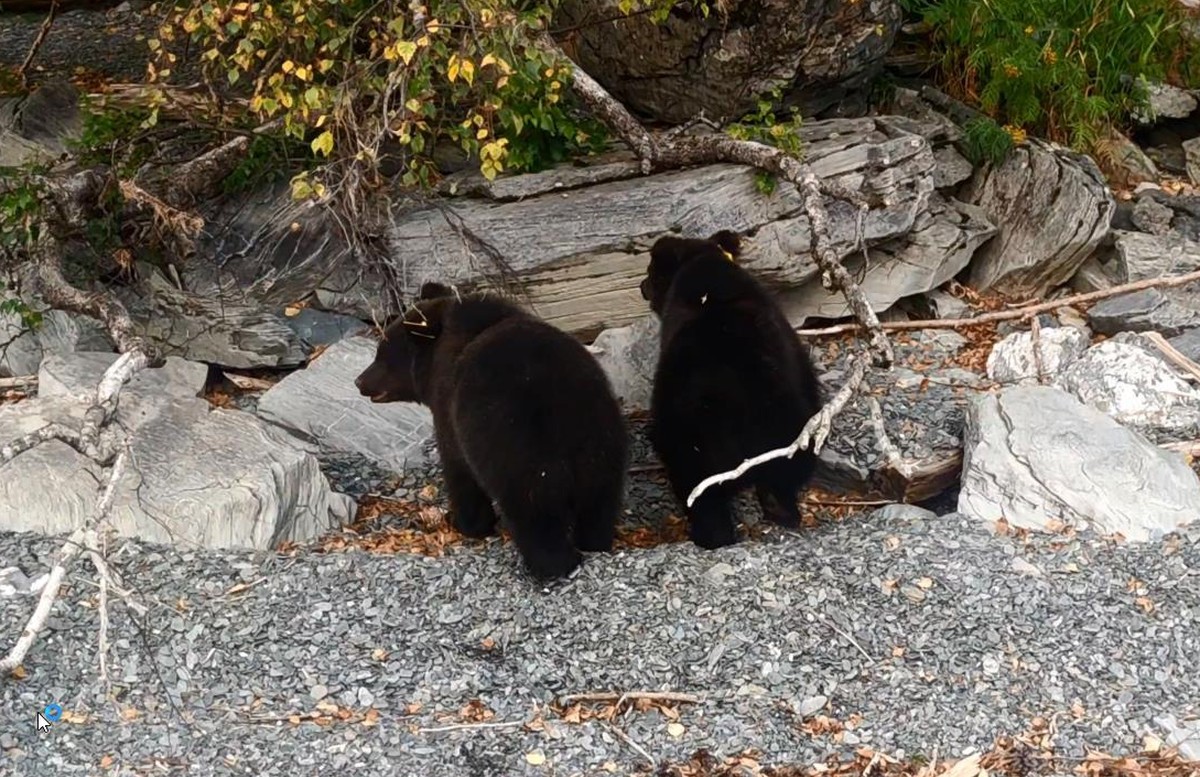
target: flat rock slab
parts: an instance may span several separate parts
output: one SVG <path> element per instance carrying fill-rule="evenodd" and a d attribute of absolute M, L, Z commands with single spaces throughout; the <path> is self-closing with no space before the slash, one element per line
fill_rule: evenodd
<path fill-rule="evenodd" d="M 1088 322 L 1097 332 L 1110 335 L 1125 331 L 1133 332 L 1156 331 L 1168 337 L 1174 337 L 1190 329 L 1200 328 L 1200 305 L 1193 307 L 1189 305 L 1177 295 L 1167 293 L 1160 289 L 1145 289 L 1102 300 L 1088 310 Z M 1200 303 L 1199 295 L 1196 303 Z"/>
<path fill-rule="evenodd" d="M 239 411 L 215 410 L 196 396 L 204 385 L 205 366 L 170 358 L 163 367 L 144 371 L 123 388 L 114 425 L 129 435 L 130 457 L 125 475 L 119 483 L 109 524 L 124 535 L 190 547 L 274 549 L 283 540 L 306 541 L 352 519 L 356 507 L 350 498 L 332 491 L 309 445 L 250 414 Z M 99 490 L 108 473 L 66 445 L 52 440 L 25 452 L 0 467 L 0 526 L 10 530 L 55 534 L 73 530 L 92 516 Z M 49 357 L 42 363 L 40 396 L 0 408 L 0 440 L 9 441 L 54 422 L 79 429 L 88 403 L 85 399 L 116 355 L 95 353 Z"/>
<path fill-rule="evenodd" d="M 1007 520 L 1011 525 L 1044 530 L 1054 520 L 1105 534 L 1121 533 L 1129 541 L 1153 540 L 1200 519 L 1200 480 L 1179 455 L 1161 449 L 1106 415 L 1058 389 L 1035 386 L 1018 386 L 974 398 L 970 406 L 966 425 L 962 484 L 958 504 L 959 511 L 985 521 Z"/>
<path fill-rule="evenodd" d="M 1200 364 L 1200 328 L 1188 330 L 1177 336 L 1172 338 L 1167 342 L 1191 360 Z"/>
<path fill-rule="evenodd" d="M 289 375 L 266 392 L 259 400 L 258 412 L 261 417 L 315 442 L 325 450 L 359 454 L 397 471 L 426 460 L 426 443 L 433 435 L 432 418 L 428 408 L 414 403 L 375 404 L 359 394 L 353 380 L 373 361 L 378 342 L 368 337 L 354 336 L 332 345 L 306 368 Z"/>

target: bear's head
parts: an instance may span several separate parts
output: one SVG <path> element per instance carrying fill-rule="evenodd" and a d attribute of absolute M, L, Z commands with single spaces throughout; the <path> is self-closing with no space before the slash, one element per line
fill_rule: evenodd
<path fill-rule="evenodd" d="M 648 301 L 653 312 L 661 315 L 668 291 L 678 271 L 686 264 L 697 259 L 710 258 L 733 262 L 740 253 L 740 241 L 736 233 L 729 230 L 721 230 L 706 239 L 682 238 L 674 236 L 663 237 L 656 241 L 650 250 L 651 257 L 646 276 L 640 284 L 641 296 Z"/>
<path fill-rule="evenodd" d="M 427 402 L 429 394 L 428 387 L 436 342 L 441 332 L 447 307 L 454 301 L 454 292 L 442 284 L 430 282 L 421 286 L 418 301 L 388 325 L 377 348 L 375 359 L 355 380 L 355 385 L 363 396 L 369 397 L 374 403 L 401 402 Z"/>

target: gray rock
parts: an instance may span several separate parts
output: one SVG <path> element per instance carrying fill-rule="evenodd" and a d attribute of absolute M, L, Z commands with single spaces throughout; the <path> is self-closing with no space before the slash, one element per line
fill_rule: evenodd
<path fill-rule="evenodd" d="M 170 360 L 162 369 L 145 371 L 123 388 L 114 425 L 128 434 L 131 454 L 125 477 L 119 482 L 109 524 L 121 534 L 186 546 L 269 549 L 286 540 L 308 540 L 353 517 L 354 501 L 331 491 L 314 455 L 303 444 L 246 412 L 212 409 L 205 400 L 194 398 L 202 385 L 201 366 Z M 0 469 L 0 525 L 10 530 L 55 534 L 73 530 L 91 515 L 106 472 L 65 444 L 51 440 L 21 454 Z M 115 354 L 87 354 L 80 357 L 53 357 L 43 366 L 50 394 L 0 408 L 0 440 L 10 440 L 54 422 L 78 429 L 87 405 L 73 396 L 84 392 L 82 382 L 116 358 Z"/>
<path fill-rule="evenodd" d="M 930 196 L 929 210 L 919 216 L 912 229 L 905 237 L 878 245 L 869 250 L 867 259 L 855 254 L 843 261 L 845 265 L 860 280 L 860 286 L 877 312 L 885 311 L 901 298 L 930 291 L 951 279 L 967 266 L 977 249 L 997 231 L 980 208 L 952 200 L 946 200 L 936 193 Z M 851 314 L 843 293 L 827 290 L 817 278 L 797 289 L 783 292 L 779 298 L 790 320 L 798 323 L 809 317 L 838 318 Z"/>
<path fill-rule="evenodd" d="M 796 709 L 797 715 L 802 718 L 806 718 L 811 716 L 822 710 L 828 702 L 828 697 L 821 695 L 809 697 L 800 702 Z"/>
<path fill-rule="evenodd" d="M 1110 340 L 1095 345 L 1065 369 L 1055 382 L 1057 386 L 1069 392 L 1081 401 L 1100 410 L 1124 425 L 1137 430 L 1156 443 L 1200 438 L 1200 393 L 1170 368 L 1163 360 L 1134 345 Z"/>
<path fill-rule="evenodd" d="M 872 513 L 872 518 L 888 521 L 936 521 L 937 517 L 936 513 L 926 509 L 912 505 L 904 504 L 890 504 L 876 510 Z"/>
<path fill-rule="evenodd" d="M 1001 165 L 978 172 L 965 198 L 981 206 L 1000 233 L 980 249 L 971 263 L 971 284 L 977 289 L 1040 297 L 1049 289 L 1068 281 L 1107 234 L 1116 202 L 1101 172 L 1090 158 L 1033 139 L 1018 149 Z"/>
<path fill-rule="evenodd" d="M 1110 263 L 1103 262 L 1098 254 L 1092 254 L 1079 268 L 1071 280 L 1071 286 L 1074 291 L 1081 293 L 1104 290 L 1119 284 L 1113 276 L 1113 271 L 1110 267 Z"/>
<path fill-rule="evenodd" d="M 69 141 L 78 138 L 81 127 L 81 118 L 78 106 L 79 91 L 67 80 L 53 79 L 43 83 L 26 97 L 0 99 L 0 167 L 17 167 L 30 163 L 45 163 L 53 161 L 65 152 Z"/>
<path fill-rule="evenodd" d="M 306 368 L 290 374 L 259 398 L 257 409 L 260 416 L 314 442 L 324 450 L 360 454 L 397 472 L 426 460 L 424 444 L 432 437 L 432 417 L 428 408 L 414 403 L 374 403 L 359 394 L 353 380 L 374 360 L 377 342 L 371 338 L 355 336 L 332 345 Z"/>
<path fill-rule="evenodd" d="M 1200 519 L 1200 479 L 1179 456 L 1159 448 L 1106 415 L 1058 389 L 1036 386 L 1015 386 L 995 394 L 975 396 L 969 408 L 965 433 L 962 483 L 957 510 L 980 520 L 994 521 L 1004 518 L 1014 526 L 1045 530 L 1050 519 L 1108 534 L 1117 533 L 1134 542 L 1156 539 Z"/>
<path fill-rule="evenodd" d="M 1157 82 L 1147 84 L 1149 106 L 1148 112 L 1135 116 L 1139 123 L 1146 124 L 1152 124 L 1164 119 L 1180 119 L 1189 117 L 1197 107 L 1197 100 L 1193 94 L 1187 90 L 1168 84 Z"/>
<path fill-rule="evenodd" d="M 38 397 L 61 397 L 85 402 L 92 398 L 105 371 L 115 360 L 116 356 L 110 352 L 81 352 L 68 355 L 50 355 L 43 360 L 38 371 Z M 120 401 L 149 399 L 170 401 L 174 399 L 194 398 L 200 395 L 205 386 L 208 370 L 205 365 L 169 356 L 160 367 L 143 369 L 121 388 Z"/>
<path fill-rule="evenodd" d="M 937 289 L 927 293 L 926 297 L 931 304 L 937 317 L 941 319 L 956 319 L 967 318 L 972 315 L 972 309 L 969 304 L 941 289 Z"/>
<path fill-rule="evenodd" d="M 43 358 L 49 354 L 63 354 L 81 351 L 113 351 L 113 346 L 110 338 L 99 324 L 87 317 L 56 310 L 45 310 L 40 326 L 34 331 L 24 330 L 19 317 L 12 314 L 0 314 L 0 343 L 8 342 L 7 346 L 0 349 L 0 376 L 22 376 L 36 373 Z"/>
<path fill-rule="evenodd" d="M 1128 183 L 1157 182 L 1162 175 L 1155 163 L 1140 146 L 1123 133 L 1112 131 L 1108 139 L 1110 159 L 1115 168 L 1116 175 Z"/>
<path fill-rule="evenodd" d="M 1200 269 L 1200 244 L 1177 233 L 1153 235 L 1140 232 L 1118 231 L 1113 234 L 1117 260 L 1113 265 L 1122 283 L 1184 275 Z M 1159 203 L 1149 198 L 1144 198 L 1148 202 Z"/>
<path fill-rule="evenodd" d="M 626 412 L 649 409 L 654 376 L 659 356 L 661 324 L 656 315 L 650 314 L 630 325 L 601 332 L 589 348 L 606 373 L 615 393 Z"/>
<path fill-rule="evenodd" d="M 936 165 L 934 175 L 935 185 L 939 190 L 952 187 L 969 179 L 974 171 L 974 167 L 954 146 L 948 145 L 936 149 L 934 153 Z"/>
<path fill-rule="evenodd" d="M 987 374 L 990 379 L 1002 384 L 1038 382 L 1039 378 L 1034 352 L 1031 331 L 1012 333 L 995 345 L 987 360 Z M 1077 359 L 1087 350 L 1089 343 L 1088 335 L 1080 329 L 1068 326 L 1045 328 L 1039 332 L 1039 351 L 1044 379 L 1051 379 Z"/>
<path fill-rule="evenodd" d="M 1088 310 L 1088 321 L 1096 332 L 1111 335 L 1124 331 L 1138 332 L 1147 331 L 1156 331 L 1167 337 L 1173 337 L 1200 326 L 1200 310 L 1191 308 L 1168 296 L 1161 289 L 1146 289 L 1102 300 Z"/>
<path fill-rule="evenodd" d="M 1132 223 L 1144 233 L 1155 235 L 1165 235 L 1170 232 L 1174 211 L 1170 208 L 1162 204 L 1152 197 L 1144 196 L 1137 199 L 1131 214 Z"/>
<path fill-rule="evenodd" d="M 364 268 L 364 260 L 341 241 L 338 228 L 321 211 L 289 202 L 286 189 L 224 199 L 216 212 L 205 213 L 209 227 L 196 252 L 215 258 L 184 269 L 185 285 L 204 297 L 272 311 L 314 294 L 321 308 L 372 320 L 393 310 L 395 299 L 407 299 L 430 279 L 466 287 L 520 284 L 531 307 L 544 319 L 567 331 L 586 336 L 634 322 L 648 312 L 636 288 L 646 270 L 649 246 L 663 234 L 706 235 L 724 227 L 751 236 L 742 264 L 771 287 L 795 287 L 818 280 L 808 221 L 794 186 L 782 182 L 769 197 L 757 190 L 755 171 L 740 165 L 714 165 L 641 177 L 626 153 L 585 169 L 569 166 L 484 184 L 479 175 L 463 176 L 458 191 L 480 192 L 476 197 L 449 197 L 437 204 L 398 202 L 383 239 L 392 266 L 387 273 Z M 867 247 L 903 238 L 933 202 L 935 161 L 928 141 L 899 116 L 809 122 L 801 131 L 807 160 L 818 177 L 868 194 L 873 207 L 861 218 Z M 830 197 L 828 201 L 833 244 L 841 257 L 861 254 L 855 233 L 858 209 Z M 953 208 L 943 213 L 954 228 L 928 234 L 961 235 L 962 213 Z M 919 267 L 938 267 L 946 262 L 924 255 Z"/>
<path fill-rule="evenodd" d="M 368 327 L 362 320 L 350 316 L 304 307 L 294 316 L 285 316 L 284 321 L 294 331 L 302 346 L 308 351 L 321 346 L 327 346 L 339 341 Z"/>
<path fill-rule="evenodd" d="M 1186 140 L 1181 144 L 1185 159 L 1186 169 L 1189 181 L 1195 186 L 1200 185 L 1200 137 L 1194 137 Z"/>
<path fill-rule="evenodd" d="M 1189 359 L 1196 363 L 1200 364 L 1200 328 L 1188 330 L 1177 336 L 1168 340 L 1169 344 L 1178 350 Z"/>
<path fill-rule="evenodd" d="M 1182 757 L 1191 761 L 1200 762 L 1200 721 L 1194 720 L 1179 721 L 1173 714 L 1166 714 L 1155 717 L 1155 722 L 1165 734 L 1165 744 L 1169 747 L 1177 749 Z"/>
<path fill-rule="evenodd" d="M 702 113 L 711 117 L 736 117 L 755 109 L 756 96 L 783 86 L 790 105 L 796 105 L 805 117 L 817 115 L 827 107 L 851 104 L 850 96 L 861 97 L 865 86 L 889 50 L 902 20 L 899 5 L 889 0 L 868 0 L 837 11 L 816 0 L 769 0 L 752 3 L 747 0 L 733 0 L 722 6 L 722 13 L 705 15 L 692 11 L 676 11 L 660 24 L 643 14 L 610 22 L 622 17 L 617 0 L 571 0 L 558 7 L 554 26 L 575 30 L 578 65 L 596 76 L 613 95 L 634 111 L 668 123 L 682 123 Z"/>

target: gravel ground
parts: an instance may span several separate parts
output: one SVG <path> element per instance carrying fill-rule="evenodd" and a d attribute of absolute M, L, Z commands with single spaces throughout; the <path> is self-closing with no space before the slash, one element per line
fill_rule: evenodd
<path fill-rule="evenodd" d="M 957 755 L 1026 729 L 1035 714 L 1057 722 L 1059 752 L 1078 756 L 1086 745 L 1121 752 L 1136 749 L 1156 715 L 1200 713 L 1200 538 L 1185 535 L 1158 545 L 1120 546 L 1092 537 L 1001 537 L 962 518 L 892 508 L 873 514 L 709 553 L 685 543 L 591 557 L 573 580 L 540 590 L 520 574 L 512 547 L 496 542 L 454 550 L 439 559 L 413 555 L 186 553 L 130 542 L 114 557 L 127 582 L 152 609 L 137 623 L 118 605 L 111 616 L 110 698 L 97 678 L 95 587 L 81 566 L 26 664 L 26 678 L 0 682 L 0 745 L 12 774 L 106 773 L 317 774 L 353 769 L 370 774 L 506 775 L 631 774 L 644 763 L 636 751 L 605 721 L 565 722 L 546 706 L 564 693 L 605 690 L 668 690 L 698 694 L 702 703 L 680 707 L 681 732 L 657 711 L 630 712 L 615 719 L 619 730 L 656 758 L 683 759 L 702 746 L 724 755 L 755 746 L 765 762 L 814 762 L 864 743 L 890 753 Z M 0 534 L 0 561 L 37 574 L 59 543 L 50 539 Z M 822 714 L 858 724 L 839 741 L 801 731 L 799 713 L 811 713 L 821 695 L 829 700 Z M 473 699 L 509 726 L 426 732 L 417 729 L 457 723 Z M 30 596 L 0 599 L 0 631 L 15 635 L 31 611 Z M 71 716 L 39 737 L 32 728 L 34 713 L 54 700 Z M 332 702 L 354 716 L 322 725 L 297 718 Z M 546 722 L 532 732 L 519 723 L 540 718 Z"/>

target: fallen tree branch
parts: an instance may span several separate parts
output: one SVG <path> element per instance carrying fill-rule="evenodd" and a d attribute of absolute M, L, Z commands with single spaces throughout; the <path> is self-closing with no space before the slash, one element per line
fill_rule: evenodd
<path fill-rule="evenodd" d="M 114 462 L 107 482 L 90 520 L 75 530 L 66 540 L 52 569 L 33 614 L 13 647 L 0 663 L 0 673 L 10 673 L 22 664 L 34 641 L 45 625 L 66 573 L 76 555 L 85 549 L 85 536 L 106 518 L 113 505 L 116 486 L 124 472 L 127 458 L 126 451 L 122 450 Z"/>
<path fill-rule="evenodd" d="M 33 61 L 43 44 L 59 12 L 59 0 L 52 0 L 46 17 L 39 29 L 26 56 L 17 71 L 17 76 L 23 89 L 28 89 L 27 72 Z"/>
<path fill-rule="evenodd" d="M 1036 378 L 1039 385 L 1044 385 L 1046 380 L 1046 376 L 1044 364 L 1041 351 L 1041 328 L 1039 316 L 1035 315 L 1030 318 L 1031 343 L 1033 360 L 1035 366 Z"/>
<path fill-rule="evenodd" d="M 1198 382 L 1200 382 L 1200 366 L 1175 348 L 1158 332 L 1145 332 L 1141 335 L 1152 343 L 1166 358 L 1180 368 Z"/>
<path fill-rule="evenodd" d="M 887 432 L 881 406 L 877 398 L 873 396 L 868 396 L 867 401 L 870 412 L 874 430 L 887 467 L 894 472 L 905 482 L 910 482 L 913 478 L 913 465 L 904 459 L 899 450 L 891 440 Z"/>
<path fill-rule="evenodd" d="M 745 460 L 735 469 L 713 475 L 700 482 L 688 495 L 687 506 L 691 507 L 705 490 L 719 484 L 737 479 L 751 468 L 775 459 L 792 457 L 801 450 L 811 447 L 814 454 L 819 455 L 832 428 L 832 420 L 845 406 L 866 377 L 870 356 L 869 352 L 860 352 L 851 360 L 850 375 L 839 390 L 805 426 L 798 438 L 790 446 L 772 450 Z"/>
<path fill-rule="evenodd" d="M 880 324 L 882 329 L 888 331 L 931 329 L 955 329 L 1011 320 L 1026 319 L 1041 313 L 1075 305 L 1093 302 L 1133 292 L 1155 288 L 1170 288 L 1200 281 L 1200 270 L 1180 276 L 1146 279 L 1101 290 L 1074 295 L 1004 311 L 996 311 L 969 318 L 888 322 Z M 862 331 L 864 327 L 859 323 L 845 323 L 823 328 L 807 329 L 796 329 L 798 335 L 809 337 L 817 337 Z"/>
<path fill-rule="evenodd" d="M 1175 442 L 1161 444 L 1159 447 L 1174 452 L 1179 453 L 1187 457 L 1200 458 L 1200 440 Z"/>
<path fill-rule="evenodd" d="M 38 375 L 26 375 L 6 378 L 0 378 L 0 390 L 29 388 L 38 385 Z"/>
<path fill-rule="evenodd" d="M 588 692 L 568 695 L 561 698 L 560 703 L 565 706 L 581 703 L 595 702 L 619 704 L 630 701 L 670 702 L 696 704 L 701 702 L 701 698 L 693 694 L 674 692 L 633 691 L 629 692 Z"/>

